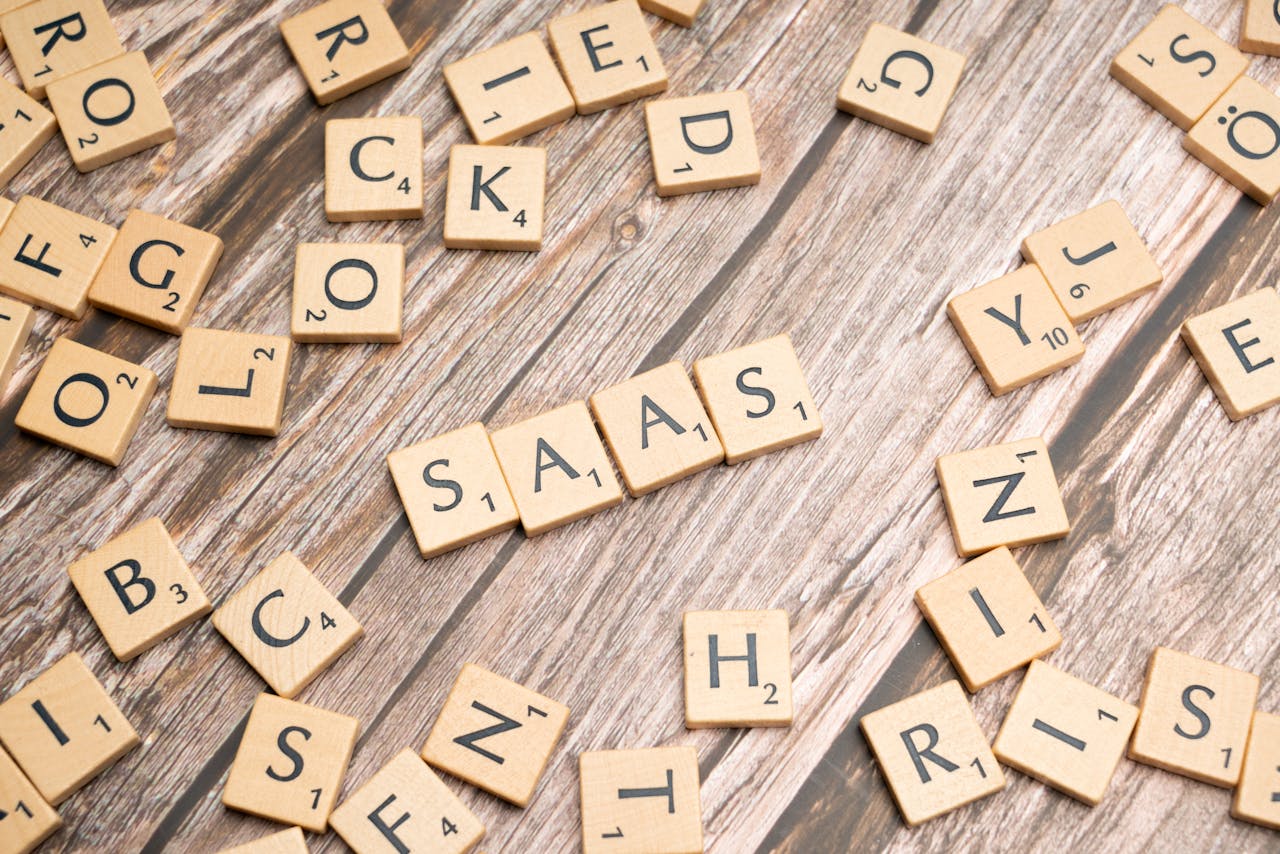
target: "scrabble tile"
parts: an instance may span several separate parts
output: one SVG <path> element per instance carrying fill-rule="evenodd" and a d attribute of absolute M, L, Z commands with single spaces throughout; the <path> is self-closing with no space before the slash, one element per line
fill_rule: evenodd
<path fill-rule="evenodd" d="M 213 607 L 159 518 L 150 518 L 68 566 L 70 579 L 116 657 L 122 661 L 128 661 L 209 613 Z"/>
<path fill-rule="evenodd" d="M 0 16 L 0 31 L 27 93 L 37 100 L 44 98 L 46 86 L 73 73 L 121 55 L 124 51 L 102 0 L 37 0 Z"/>
<path fill-rule="evenodd" d="M 0 296 L 0 396 L 3 395 L 21 354 L 28 340 L 35 318 L 35 310 L 26 304 Z"/>
<path fill-rule="evenodd" d="M 527 535 L 531 537 L 621 503 L 623 496 L 602 443 L 584 403 L 573 402 L 492 433 L 491 442 Z"/>
<path fill-rule="evenodd" d="M 520 520 L 486 430 L 477 422 L 388 454 L 387 463 L 423 557 L 429 558 L 514 527 Z"/>
<path fill-rule="evenodd" d="M 865 715 L 861 720 L 861 728 L 907 825 L 914 826 L 999 791 L 1005 787 L 1004 777 L 959 683 L 952 680 Z"/>
<path fill-rule="evenodd" d="M 992 748 L 999 760 L 1089 805 L 1097 805 L 1102 799 L 1123 756 L 1138 715 L 1137 708 L 1044 662 L 1032 661 Z"/>
<path fill-rule="evenodd" d="M 32 851 L 43 841 L 61 827 L 62 822 L 57 812 L 50 806 L 5 751 L 0 750 L 0 850 L 22 854 Z"/>
<path fill-rule="evenodd" d="M 685 721 L 688 728 L 790 726 L 792 719 L 791 664 L 788 615 L 782 610 L 744 611 L 685 611 L 683 620 Z"/>
<path fill-rule="evenodd" d="M 631 495 L 638 497 L 719 463 L 724 459 L 724 450 L 698 395 L 683 366 L 678 362 L 670 362 L 592 395 L 590 406 Z"/>
<path fill-rule="evenodd" d="M 1280 715 L 1255 711 L 1241 773 L 1230 813 L 1236 818 L 1280 830 Z"/>
<path fill-rule="evenodd" d="M 56 806 L 140 743 L 137 734 L 77 653 L 73 652 L 60 659 L 0 705 L 0 741 L 47 802 Z"/>
<path fill-rule="evenodd" d="M 32 0 L 0 0 L 0 15 L 3 15 L 19 7 L 32 2 Z M 4 42 L 2 34 L 0 34 L 0 47 L 4 47 Z"/>
<path fill-rule="evenodd" d="M 474 139 L 481 144 L 507 144 L 575 115 L 575 103 L 539 33 L 530 32 L 461 60 L 445 65 L 443 71 L 446 82 Z"/>
<path fill-rule="evenodd" d="M 255 700 L 223 792 L 222 803 L 229 808 L 285 824 L 292 824 L 317 833 L 325 833 L 360 729 L 360 723 L 356 718 L 264 693 Z"/>
<path fill-rule="evenodd" d="M 410 67 L 411 55 L 382 0 L 330 0 L 281 22 L 280 31 L 316 100 L 321 105 L 328 104 Z"/>
<path fill-rule="evenodd" d="M 1158 646 L 1150 659 L 1143 691 L 1140 714 L 1129 750 L 1129 758 L 1210 784 L 1230 788 L 1238 783 L 1260 682 L 1256 675 Z"/>
<path fill-rule="evenodd" d="M 1182 336 L 1231 420 L 1240 420 L 1280 402 L 1280 317 L 1280 297 L 1275 288 L 1262 288 L 1188 320 L 1182 326 Z"/>
<path fill-rule="evenodd" d="M 567 706 L 473 664 L 465 663 L 422 750 L 422 758 L 431 765 L 522 808 L 528 804 L 566 725 L 570 712 Z"/>
<path fill-rule="evenodd" d="M 129 212 L 90 288 L 88 298 L 93 305 L 143 324 L 174 334 L 180 334 L 186 328 L 223 252 L 223 242 L 216 235 L 160 216 L 135 209 Z"/>
<path fill-rule="evenodd" d="M 541 247 L 546 173 L 546 152 L 544 148 L 464 145 L 454 145 L 450 154 L 444 223 L 444 243 L 447 248 L 535 251 Z"/>
<path fill-rule="evenodd" d="M 285 337 L 189 327 L 182 336 L 169 400 L 167 418 L 171 426 L 271 436 L 279 434 L 288 379 L 292 342 Z"/>
<path fill-rule="evenodd" d="M 583 845 L 584 854 L 701 854 L 703 847 L 699 770 L 696 751 L 691 745 L 640 749 L 591 751 L 579 755 Z"/>
<path fill-rule="evenodd" d="M 330 819 L 330 827 L 358 854 L 381 854 L 388 851 L 429 851 L 433 854 L 464 854 L 472 849 L 485 832 L 483 825 L 412 750 L 406 749 L 399 753 L 334 811 Z"/>
<path fill-rule="evenodd" d="M 301 243 L 296 250 L 291 331 L 294 341 L 323 343 L 398 342 L 402 337 L 405 253 L 403 244 Z"/>
<path fill-rule="evenodd" d="M 1030 263 L 1038 267 L 1072 323 L 1079 323 L 1131 299 L 1157 286 L 1163 279 L 1163 274 L 1118 202 L 1111 200 L 1059 222 L 1028 237 L 1022 242 L 1022 255 Z"/>
<path fill-rule="evenodd" d="M 1038 596 L 1007 548 L 999 547 L 968 562 L 961 567 L 921 587 L 916 593 L 916 602 L 948 654 L 968 689 L 974 692 L 1058 647 L 1062 641 L 1060 633 Z"/>
<path fill-rule="evenodd" d="M 551 45 L 580 114 L 586 115 L 666 90 L 668 83 L 667 73 L 636 0 L 616 0 L 587 8 L 577 13 L 553 19 L 547 26 Z"/>
<path fill-rule="evenodd" d="M 14 202 L 5 197 L 0 196 L 0 229 L 7 222 L 16 206 Z"/>
<path fill-rule="evenodd" d="M 88 291 L 116 235 L 115 228 L 31 196 L 22 196 L 0 232 L 0 292 L 79 320 L 88 306 Z"/>
<path fill-rule="evenodd" d="M 824 428 L 788 335 L 783 334 L 739 348 L 694 361 L 693 373 L 707 410 L 725 451 L 725 463 L 733 464 L 818 437 Z"/>
<path fill-rule="evenodd" d="M 48 85 L 47 94 L 74 163 L 80 172 L 88 172 L 176 138 L 175 128 L 158 85 L 142 52 L 131 52 L 67 76 Z"/>
<path fill-rule="evenodd" d="M 691 27 L 696 17 L 707 0 L 640 0 L 639 4 L 642 9 L 685 27 Z"/>
<path fill-rule="evenodd" d="M 363 628 L 345 608 L 292 553 L 284 552 L 222 604 L 212 615 L 213 625 L 279 696 L 291 699 L 356 642 L 363 634 Z"/>
<path fill-rule="evenodd" d="M 1267 205 L 1280 191 L 1280 97 L 1250 78 L 1240 76 L 1183 139 L 1184 148 L 1261 205 Z"/>
<path fill-rule="evenodd" d="M 658 195 L 663 197 L 710 190 L 759 184 L 761 169 L 747 95 L 742 89 L 729 92 L 698 95 L 691 97 L 655 100 L 645 105 L 646 124 Z"/>
<path fill-rule="evenodd" d="M 6 183 L 24 167 L 57 131 L 57 123 L 52 112 L 6 80 L 0 80 L 0 184 Z"/>
<path fill-rule="evenodd" d="M 948 315 L 993 395 L 1000 396 L 1079 361 L 1083 357 L 1084 346 L 1070 319 L 1037 266 L 1026 264 L 1013 272 L 952 298 L 948 304 Z"/>
<path fill-rule="evenodd" d="M 229 848 L 222 849 L 218 854 L 308 854 L 308 849 L 302 829 L 298 827 L 293 827 L 249 842 Z"/>
<path fill-rule="evenodd" d="M 959 556 L 968 557 L 1002 546 L 1013 548 L 1065 537 L 1070 527 L 1046 444 L 1042 438 L 1035 437 L 942 456 L 937 459 L 936 470 Z"/>
<path fill-rule="evenodd" d="M 1280 10 L 1274 0 L 1245 0 L 1239 42 L 1240 49 L 1247 52 L 1264 54 L 1276 56 L 1280 55 Z"/>
<path fill-rule="evenodd" d="M 393 116 L 329 120 L 325 126 L 325 205 L 329 222 L 419 219 L 423 213 L 422 119 L 412 116 Z"/>
<path fill-rule="evenodd" d="M 1177 6 L 1166 4 L 1154 18 L 1113 60 L 1110 67 L 1110 74 L 1183 130 L 1188 130 L 1247 68 L 1249 59 Z"/>
<path fill-rule="evenodd" d="M 874 22 L 869 28 L 836 97 L 838 108 L 846 112 L 922 142 L 932 143 L 958 86 L 967 58 L 956 52 Z"/>
<path fill-rule="evenodd" d="M 77 343 L 67 338 L 57 338 L 16 416 L 16 425 L 23 431 L 111 466 L 119 465 L 156 390 L 158 377 L 148 369 Z"/>

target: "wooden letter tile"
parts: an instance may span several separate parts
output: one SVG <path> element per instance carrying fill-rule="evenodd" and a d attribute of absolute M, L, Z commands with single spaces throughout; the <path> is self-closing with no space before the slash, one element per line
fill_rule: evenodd
<path fill-rule="evenodd" d="M 104 260 L 116 235 L 116 229 L 84 216 L 30 196 L 21 197 L 0 233 L 0 292 L 79 320 L 88 306 L 88 291 Z"/>
<path fill-rule="evenodd" d="M 1008 712 L 993 749 L 999 760 L 1089 805 L 1097 805 L 1102 799 L 1123 756 L 1138 715 L 1137 708 L 1050 665 L 1038 660 L 1032 662 Z"/>
<path fill-rule="evenodd" d="M 1210 784 L 1230 788 L 1235 786 L 1240 778 L 1244 755 L 1260 683 L 1256 675 L 1158 646 L 1149 663 L 1142 698 L 1140 715 L 1129 750 L 1129 758 Z"/>
<path fill-rule="evenodd" d="M 1058 647 L 1063 639 L 1038 596 L 1007 548 L 1000 547 L 925 585 L 916 592 L 916 602 L 948 654 L 968 689 L 974 692 Z"/>
<path fill-rule="evenodd" d="M 953 680 L 865 715 L 861 720 L 861 728 L 907 825 L 914 826 L 1004 789 L 1005 780 L 959 682 Z"/>
<path fill-rule="evenodd" d="M 837 102 L 839 109 L 925 143 L 932 143 L 960 81 L 966 60 L 961 54 L 874 22 L 870 27 L 839 90 Z"/>
<path fill-rule="evenodd" d="M 176 132 L 158 85 L 142 52 L 131 52 L 60 79 L 47 87 L 48 98 L 77 169 L 81 172 L 88 172 L 175 138 Z"/>
<path fill-rule="evenodd" d="M 386 78 L 410 66 L 411 56 L 382 0 L 330 0 L 281 22 L 281 33 L 317 102 L 323 106 Z"/>
<path fill-rule="evenodd" d="M 488 436 L 482 424 L 477 422 L 392 453 L 387 456 L 388 465 L 423 557 L 429 558 L 514 527 L 520 520 Z"/>
<path fill-rule="evenodd" d="M 467 854 L 485 833 L 484 826 L 412 750 L 406 749 L 399 753 L 334 811 L 330 819 L 330 827 L 358 854 L 384 854 L 391 851 L 428 851 L 434 854 Z"/>
<path fill-rule="evenodd" d="M 1230 813 L 1236 818 L 1280 830 L 1280 716 L 1257 711 L 1254 715 L 1242 771 Z"/>
<path fill-rule="evenodd" d="M 689 745 L 642 749 L 591 751 L 579 755 L 583 845 L 584 854 L 701 854 L 703 847 L 699 768 L 695 749 Z"/>
<path fill-rule="evenodd" d="M 54 343 L 16 417 L 16 425 L 23 431 L 112 466 L 119 465 L 156 390 L 157 376 L 148 369 L 60 337 Z"/>
<path fill-rule="evenodd" d="M 331 222 L 414 219 L 423 215 L 423 155 L 422 120 L 414 115 L 330 120 L 325 125 L 325 203 L 327 219 Z"/>
<path fill-rule="evenodd" d="M 993 395 L 1002 395 L 1079 361 L 1084 355 L 1084 346 L 1070 319 L 1037 266 L 1026 264 L 1013 272 L 953 298 L 948 302 L 948 314 Z"/>
<path fill-rule="evenodd" d="M 0 184 L 6 183 L 24 167 L 57 131 L 57 123 L 52 112 L 9 82 L 0 79 Z"/>
<path fill-rule="evenodd" d="M 223 252 L 223 242 L 215 235 L 166 218 L 135 209 L 129 212 L 89 291 L 88 298 L 93 305 L 143 324 L 174 334 L 180 334 L 186 327 Z"/>
<path fill-rule="evenodd" d="M 645 108 L 647 130 L 658 196 L 665 196 L 759 184 L 761 170 L 748 99 L 744 90 L 651 101 Z"/>
<path fill-rule="evenodd" d="M 218 854 L 308 854 L 309 850 L 302 829 L 298 827 L 293 827 L 246 843 L 221 850 Z"/>
<path fill-rule="evenodd" d="M 223 792 L 222 802 L 227 807 L 281 823 L 296 825 L 316 833 L 325 833 L 360 729 L 358 719 L 263 692 L 255 701 Z"/>
<path fill-rule="evenodd" d="M 1230 418 L 1237 421 L 1280 402 L 1280 305 L 1280 297 L 1275 288 L 1264 288 L 1187 320 L 1182 327 L 1182 336 Z"/>
<path fill-rule="evenodd" d="M 788 615 L 782 610 L 759 611 L 690 611 L 683 614 L 685 718 L 687 728 L 789 726 L 792 720 L 791 665 Z"/>
<path fill-rule="evenodd" d="M 584 402 L 573 402 L 492 433 L 491 441 L 526 534 L 530 537 L 622 503 L 623 495 L 595 426 Z"/>
<path fill-rule="evenodd" d="M 328 343 L 388 343 L 401 341 L 404 294 L 405 251 L 402 244 L 301 243 L 297 246 L 293 290 L 292 335 L 294 341 Z"/>
<path fill-rule="evenodd" d="M 1163 275 L 1119 203 L 1112 200 L 1061 221 L 1026 238 L 1022 245 L 1022 254 L 1028 262 L 1037 266 L 1062 305 L 1072 323 L 1079 323 L 1131 299 L 1153 288 L 1163 280 Z"/>
<path fill-rule="evenodd" d="M 14 854 L 27 854 L 62 826 L 62 822 L 57 812 L 47 802 L 5 751 L 0 750 L 0 850 Z"/>
<path fill-rule="evenodd" d="M 788 335 L 783 334 L 733 350 L 694 361 L 693 373 L 710 417 L 724 448 L 726 463 L 733 464 L 818 437 L 824 428 Z"/>
<path fill-rule="evenodd" d="M 565 119 L 575 114 L 575 103 L 539 33 L 530 32 L 461 60 L 445 65 L 443 71 L 446 82 L 476 142 L 482 144 L 507 144 Z"/>
<path fill-rule="evenodd" d="M 569 717 L 568 707 L 527 688 L 472 664 L 465 663 L 423 748 L 422 758 L 432 765 L 518 806 L 525 807 L 529 802 Z"/>
<path fill-rule="evenodd" d="M 1261 205 L 1267 205 L 1280 190 L 1280 97 L 1250 78 L 1241 76 L 1183 138 L 1183 147 Z"/>
<path fill-rule="evenodd" d="M 121 55 L 124 51 L 102 0 L 37 0 L 5 14 L 0 20 L 0 29 L 26 91 L 37 100 L 44 98 L 46 86 L 73 73 Z"/>
<path fill-rule="evenodd" d="M 0 741 L 46 800 L 56 806 L 140 743 L 137 734 L 77 653 L 69 653 L 0 705 Z"/>
<path fill-rule="evenodd" d="M 462 249 L 495 249 L 535 251 L 541 247 L 546 173 L 546 152 L 544 148 L 470 145 L 454 145 L 450 154 L 444 223 L 444 242 L 446 247 Z"/>
<path fill-rule="evenodd" d="M 707 0 L 639 0 L 639 4 L 643 10 L 689 28 L 692 24 Z"/>
<path fill-rule="evenodd" d="M 248 582 L 212 614 L 213 625 L 279 696 L 292 699 L 362 636 L 363 628 L 341 604 L 292 553 L 286 551 Z"/>
<path fill-rule="evenodd" d="M 1239 43 L 1239 47 L 1246 52 L 1280 56 L 1280 13 L 1274 0 L 1245 0 Z"/>
<path fill-rule="evenodd" d="M 35 318 L 35 310 L 26 304 L 0 296 L 0 397 L 3 395 L 21 354 L 28 340 Z"/>
<path fill-rule="evenodd" d="M 680 362 L 670 362 L 590 396 L 590 405 L 631 495 L 638 497 L 721 462 L 725 453 L 689 377 Z"/>
<path fill-rule="evenodd" d="M 159 518 L 152 518 L 123 533 L 68 567 L 70 579 L 116 657 L 122 661 L 128 661 L 210 612 L 212 605 Z"/>
<path fill-rule="evenodd" d="M 169 400 L 167 418 L 171 426 L 271 436 L 279 434 L 289 371 L 291 343 L 289 338 L 210 329 L 190 328 L 182 336 Z"/>
<path fill-rule="evenodd" d="M 551 45 L 577 106 L 578 113 L 585 115 L 664 91 L 668 83 L 667 73 L 636 0 L 618 0 L 591 7 L 577 13 L 552 20 L 547 26 Z"/>
<path fill-rule="evenodd" d="M 1066 537 L 1070 527 L 1046 444 L 1042 438 L 1035 437 L 939 457 L 935 466 L 959 555 L 966 557 L 982 553 L 1003 545 L 1011 548 Z"/>
<path fill-rule="evenodd" d="M 1144 29 L 1116 57 L 1110 65 L 1110 74 L 1183 130 L 1188 130 L 1247 68 L 1248 59 L 1177 6 L 1167 4 Z"/>

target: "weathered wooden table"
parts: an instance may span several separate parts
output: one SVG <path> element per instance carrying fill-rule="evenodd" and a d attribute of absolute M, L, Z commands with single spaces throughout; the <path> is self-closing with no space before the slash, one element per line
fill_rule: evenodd
<path fill-rule="evenodd" d="M 259 679 L 205 621 L 124 666 L 116 663 L 63 571 L 75 557 L 151 514 L 162 516 L 216 603 L 286 548 L 295 551 L 364 623 L 368 636 L 302 694 L 303 700 L 360 717 L 364 728 L 344 789 L 349 792 L 403 746 L 420 747 L 462 662 L 475 661 L 570 704 L 574 715 L 534 802 L 523 812 L 450 780 L 489 828 L 486 851 L 563 851 L 579 845 L 576 755 L 586 749 L 682 743 L 698 747 L 709 850 L 821 852 L 883 848 L 1275 849 L 1280 836 L 1228 818 L 1229 792 L 1125 761 L 1104 804 L 1090 810 L 1013 771 L 1006 792 L 908 832 L 856 728 L 861 714 L 954 676 L 911 599 L 917 586 L 959 565 L 932 471 L 936 455 L 1040 433 L 1049 441 L 1075 531 L 1018 555 L 1066 636 L 1052 663 L 1136 703 L 1150 650 L 1159 643 L 1263 674 L 1262 708 L 1280 711 L 1277 577 L 1280 409 L 1231 425 L 1176 333 L 1186 317 L 1276 280 L 1280 216 L 1257 206 L 1180 149 L 1182 133 L 1107 75 L 1108 61 L 1160 6 L 1158 0 L 919 2 L 824 0 L 712 0 L 693 30 L 651 19 L 677 95 L 742 87 L 750 93 L 765 173 L 759 187 L 660 200 L 654 194 L 640 103 L 570 120 L 532 138 L 549 149 L 547 237 L 539 254 L 444 251 L 440 238 L 447 148 L 470 140 L 442 81 L 441 64 L 533 28 L 582 3 L 395 0 L 390 9 L 418 56 L 409 71 L 321 110 L 308 95 L 275 27 L 310 1 L 210 3 L 109 2 L 125 45 L 147 50 L 180 131 L 176 143 L 81 177 L 56 140 L 10 186 L 117 224 L 135 205 L 221 234 L 228 250 L 194 318 L 197 325 L 287 334 L 294 244 L 306 240 L 403 240 L 410 259 L 404 342 L 397 346 L 298 346 L 283 433 L 274 440 L 170 429 L 163 413 L 179 340 L 95 310 L 77 324 L 44 313 L 0 408 L 1 685 L 6 695 L 70 650 L 80 651 L 143 736 L 144 744 L 62 806 L 66 825 L 47 850 L 211 850 L 276 828 L 222 808 L 220 792 Z M 732 468 L 721 467 L 532 541 L 514 532 L 427 562 L 419 557 L 383 460 L 387 452 L 476 419 L 501 427 L 670 359 L 691 360 L 789 329 L 828 427 L 821 440 Z M 943 312 L 947 297 L 1013 269 L 1025 234 L 1110 197 L 1122 201 L 1167 274 L 1158 291 L 1087 323 L 1084 362 L 1003 398 L 991 397 Z M 797 718 L 789 730 L 684 730 L 678 622 L 685 608 L 778 607 L 792 615 Z M 54 336 L 65 335 L 156 369 L 163 387 L 117 471 L 17 434 L 13 416 Z M 835 90 L 867 25 L 880 19 L 970 55 L 968 70 L 936 144 L 928 147 L 834 111 Z M 421 221 L 330 226 L 323 215 L 322 131 L 326 118 L 404 113 L 426 120 L 427 216 Z M 1239 0 L 1189 0 L 1187 10 L 1232 41 L 1238 32 Z M 1011 676 L 973 698 L 984 729 L 993 736 L 1019 679 Z M 1280 61 L 1254 56 L 1251 74 L 1280 87 Z M 341 847 L 333 834 L 311 840 L 314 851 Z"/>

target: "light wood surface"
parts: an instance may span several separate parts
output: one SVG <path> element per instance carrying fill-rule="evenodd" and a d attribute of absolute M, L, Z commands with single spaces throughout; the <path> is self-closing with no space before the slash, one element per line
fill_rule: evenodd
<path fill-rule="evenodd" d="M 856 726 L 861 715 L 955 676 L 912 600 L 917 587 L 959 566 L 933 469 L 937 455 L 1035 435 L 1046 436 L 1073 528 L 1069 537 L 1016 553 L 1065 638 L 1050 663 L 1133 704 L 1156 644 L 1261 674 L 1260 708 L 1280 711 L 1280 601 L 1275 592 L 1280 408 L 1231 424 L 1177 333 L 1184 319 L 1277 280 L 1280 213 L 1257 205 L 1182 150 L 1180 131 L 1106 73 L 1110 60 L 1159 9 L 1159 0 L 964 3 L 812 0 L 714 0 L 688 30 L 647 15 L 676 96 L 741 88 L 749 93 L 763 167 L 759 186 L 662 200 L 655 196 L 641 102 L 566 121 L 526 140 L 548 149 L 546 234 L 539 254 L 445 251 L 440 236 L 449 146 L 472 141 L 439 73 L 442 65 L 537 27 L 583 3 L 393 1 L 389 10 L 417 58 L 405 73 L 318 109 L 275 26 L 310 2 L 200 4 L 170 1 L 109 5 L 125 47 L 146 52 L 179 132 L 177 141 L 82 176 L 60 142 L 47 144 L 9 186 L 118 226 L 135 206 L 219 234 L 227 248 L 192 325 L 287 335 L 295 244 L 306 241 L 401 241 L 408 247 L 404 340 L 400 345 L 297 346 L 282 431 L 276 439 L 173 429 L 163 419 L 179 339 L 93 309 L 78 323 L 44 312 L 0 405 L 0 603 L 0 686 L 7 695 L 71 650 L 78 650 L 141 735 L 144 744 L 60 806 L 65 824 L 45 850 L 208 850 L 261 837 L 275 827 L 224 808 L 219 799 L 249 709 L 264 683 L 204 620 L 127 664 L 117 664 L 63 572 L 72 561 L 143 519 L 160 515 L 213 601 L 219 604 L 284 550 L 293 550 L 366 628 L 366 636 L 301 694 L 300 700 L 361 719 L 344 799 L 400 750 L 421 747 L 463 662 L 472 661 L 570 706 L 569 726 L 528 809 L 520 810 L 451 779 L 444 782 L 489 828 L 483 851 L 572 851 L 580 839 L 577 757 L 584 750 L 691 744 L 699 750 L 704 834 L 713 853 L 945 847 L 1259 850 L 1277 845 L 1275 832 L 1229 818 L 1230 792 L 1124 759 L 1104 801 L 1092 810 L 1013 770 L 1005 791 L 908 832 Z M 788 330 L 827 430 L 820 439 L 732 467 L 722 466 L 532 540 L 515 530 L 424 563 L 383 460 L 388 452 L 478 420 L 499 429 L 676 358 L 685 364 Z M 944 313 L 947 298 L 1015 269 L 1023 237 L 1112 197 L 1122 204 L 1167 276 L 1160 288 L 1083 325 L 1083 361 L 1001 398 L 992 397 Z M 788 729 L 686 731 L 681 698 L 680 614 L 712 608 L 784 608 L 791 618 L 795 723 Z M 16 433 L 13 417 L 53 339 L 60 333 L 156 370 L 162 383 L 122 466 L 114 470 Z M 876 19 L 968 55 L 966 74 L 931 147 L 835 111 L 835 93 L 869 24 Z M 425 119 L 426 217 L 398 223 L 328 224 L 324 210 L 324 120 L 401 113 Z M 1016 676 L 981 690 L 973 704 L 987 737 L 994 736 L 1017 686 Z M 1231 42 L 1239 30 L 1237 0 L 1192 0 L 1188 11 Z M 1280 60 L 1251 56 L 1251 75 L 1280 88 Z M 311 838 L 313 851 L 342 850 L 334 834 Z"/>

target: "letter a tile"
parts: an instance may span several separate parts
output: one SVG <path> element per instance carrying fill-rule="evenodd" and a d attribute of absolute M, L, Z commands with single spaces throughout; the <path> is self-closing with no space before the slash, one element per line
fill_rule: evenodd
<path fill-rule="evenodd" d="M 703 847 L 699 768 L 695 748 L 688 746 L 583 752 L 579 758 L 583 854 L 701 854 Z"/>
<path fill-rule="evenodd" d="M 530 537 L 622 503 L 623 495 L 603 445 L 584 403 L 574 402 L 492 433 L 490 438 L 526 533 Z"/>
<path fill-rule="evenodd" d="M 433 854 L 464 854 L 471 851 L 484 834 L 485 828 L 444 783 L 411 749 L 405 749 L 399 753 L 334 811 L 330 819 L 330 827 L 358 854 L 383 854 L 390 851 L 421 851 Z"/>
<path fill-rule="evenodd" d="M 116 657 L 122 661 L 128 661 L 210 612 L 213 607 L 160 519 L 152 518 L 117 536 L 101 547 L 73 563 L 68 569 L 70 579 Z"/>
<path fill-rule="evenodd" d="M 422 758 L 430 764 L 520 807 L 527 806 L 570 716 L 568 707 L 527 688 L 472 664 L 465 664 L 456 681 L 422 751 Z"/>
<path fill-rule="evenodd" d="M 47 801 L 56 806 L 140 743 L 137 734 L 77 653 L 69 653 L 0 705 L 0 741 Z"/>
<path fill-rule="evenodd" d="M 1280 322 L 1280 296 L 1274 288 L 1264 288 L 1187 320 L 1182 327 L 1182 336 L 1231 420 L 1239 420 L 1280 403 Z"/>
<path fill-rule="evenodd" d="M 0 850 L 17 854 L 27 854 L 32 851 L 62 826 L 62 820 L 5 751 L 0 750 Z"/>
<path fill-rule="evenodd" d="M 687 728 L 790 726 L 792 718 L 791 663 L 788 615 L 782 610 L 758 611 L 691 611 L 683 614 L 685 720 Z"/>
<path fill-rule="evenodd" d="M 655 100 L 645 105 L 646 123 L 658 196 L 666 196 L 758 184 L 761 170 L 747 94 L 740 90 L 680 98 Z"/>
<path fill-rule="evenodd" d="M 212 614 L 213 625 L 279 696 L 292 699 L 362 636 L 363 629 L 342 605 L 292 553 L 285 552 L 248 582 Z"/>
<path fill-rule="evenodd" d="M 1257 711 L 1254 715 L 1242 771 L 1231 810 L 1232 815 L 1238 819 L 1280 830 L 1280 716 Z"/>
<path fill-rule="evenodd" d="M 907 825 L 914 826 L 1002 790 L 1006 781 L 958 681 L 953 680 L 865 715 L 861 721 L 861 728 Z"/>
<path fill-rule="evenodd" d="M 580 114 L 585 115 L 664 91 L 668 84 L 667 73 L 636 0 L 617 0 L 590 7 L 577 13 L 552 20 L 548 25 L 550 42 Z"/>
<path fill-rule="evenodd" d="M 938 457 L 936 465 L 937 473 L 959 555 L 966 557 L 982 553 L 1001 546 L 1016 547 L 1065 537 L 1070 529 L 1047 447 L 1042 438 L 1037 437 Z"/>
<path fill-rule="evenodd" d="M 535 251 L 541 247 L 546 173 L 546 151 L 542 148 L 529 147 L 454 145 L 450 154 L 444 223 L 444 243 L 447 248 Z"/>
<path fill-rule="evenodd" d="M 408 68 L 412 58 L 382 0 L 330 0 L 281 22 L 280 31 L 316 100 L 321 105 L 328 104 Z"/>
<path fill-rule="evenodd" d="M 1257 675 L 1158 646 L 1150 658 L 1141 703 L 1141 711 L 1129 750 L 1129 758 L 1210 784 L 1230 788 L 1238 783 L 1260 683 Z"/>
<path fill-rule="evenodd" d="M 1221 97 L 1183 139 L 1184 148 L 1258 203 L 1266 206 L 1280 191 L 1280 97 L 1250 78 L 1241 76 Z"/>
<path fill-rule="evenodd" d="M 502 145 L 512 142 L 575 115 L 575 103 L 539 33 L 530 32 L 466 58 L 443 66 L 443 73 L 449 89 L 477 143 Z"/>

